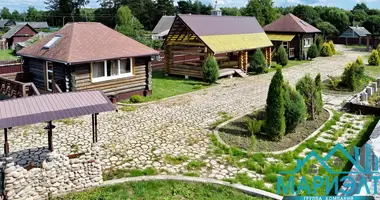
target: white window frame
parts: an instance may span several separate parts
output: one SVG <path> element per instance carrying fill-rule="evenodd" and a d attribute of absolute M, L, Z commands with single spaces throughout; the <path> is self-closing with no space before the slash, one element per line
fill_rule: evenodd
<path fill-rule="evenodd" d="M 312 38 L 304 38 L 304 47 L 310 47 L 312 43 Z M 306 41 L 308 41 L 308 44 L 306 44 Z"/>
<path fill-rule="evenodd" d="M 114 76 L 108 76 L 107 73 L 107 61 L 111 61 L 109 60 L 107 60 L 103 61 L 104 65 L 104 76 L 102 77 L 93 77 L 93 73 L 91 73 L 91 78 L 92 82 L 100 82 L 104 81 L 111 80 L 133 76 L 133 62 L 132 58 L 126 58 L 128 59 L 121 59 L 117 60 L 118 62 L 118 75 Z M 128 73 L 121 74 L 120 65 L 120 60 L 127 60 L 129 59 L 130 63 L 130 72 Z M 91 72 L 93 72 L 93 63 L 91 63 Z"/>
<path fill-rule="evenodd" d="M 46 61 L 46 70 L 45 68 L 46 72 L 45 71 L 46 75 L 45 73 L 46 77 L 46 89 L 47 91 L 51 91 L 53 90 L 53 86 L 54 72 L 54 67 L 53 62 L 49 61 Z M 49 63 L 53 64 L 52 65 L 52 69 L 50 71 L 49 68 Z M 49 79 L 49 73 L 52 73 L 52 79 Z M 53 84 L 52 85 L 52 88 L 49 88 L 49 83 Z"/>

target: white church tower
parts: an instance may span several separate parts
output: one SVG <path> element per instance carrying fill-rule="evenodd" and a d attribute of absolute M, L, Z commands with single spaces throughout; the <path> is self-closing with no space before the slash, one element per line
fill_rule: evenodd
<path fill-rule="evenodd" d="M 215 1 L 214 9 L 211 11 L 211 15 L 216 16 L 222 16 L 222 12 L 219 8 L 218 5 L 218 1 L 216 0 Z"/>

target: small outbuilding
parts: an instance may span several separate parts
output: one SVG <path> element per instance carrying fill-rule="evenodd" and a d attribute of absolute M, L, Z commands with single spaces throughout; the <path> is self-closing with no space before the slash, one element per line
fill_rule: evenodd
<path fill-rule="evenodd" d="M 268 61 L 270 61 L 270 56 L 271 52 L 270 48 L 272 44 L 255 17 L 218 16 L 200 15 L 177 15 L 166 39 L 164 43 L 165 53 L 165 72 L 168 74 L 187 76 L 199 78 L 203 78 L 202 68 L 204 59 L 209 55 L 215 55 L 219 66 L 220 76 L 236 74 L 244 76 L 248 68 L 248 55 L 253 53 L 256 49 L 261 49 L 265 54 Z M 198 56 L 198 59 L 195 59 L 181 63 L 175 62 L 173 58 L 179 55 Z"/>
<path fill-rule="evenodd" d="M 16 24 L 17 23 L 12 20 L 8 19 L 0 19 L 0 29 L 3 29 L 7 27 L 15 26 Z"/>
<path fill-rule="evenodd" d="M 111 97 L 116 100 L 127 98 L 134 94 L 145 95 L 150 94 L 152 90 L 151 71 L 151 57 L 157 55 L 158 52 L 100 23 L 88 22 L 68 23 L 57 32 L 38 41 L 32 45 L 25 48 L 16 53 L 23 57 L 24 62 L 23 66 L 24 72 L 33 74 L 33 78 L 32 82 L 41 90 L 51 92 L 55 83 L 59 86 L 62 91 L 71 91 L 102 90 L 106 95 Z"/>
<path fill-rule="evenodd" d="M 152 39 L 155 40 L 164 40 L 168 34 L 171 27 L 175 18 L 175 16 L 162 16 L 161 18 L 155 27 L 152 32 Z"/>
<path fill-rule="evenodd" d="M 13 49 L 17 43 L 26 41 L 38 33 L 35 29 L 28 24 L 24 24 L 26 25 L 20 25 L 12 26 L 10 30 L 3 35 L 2 38 L 6 40 L 7 48 L 9 49 Z"/>
<path fill-rule="evenodd" d="M 270 24 L 264 26 L 264 29 L 270 39 L 274 45 L 274 53 L 278 47 L 282 44 L 288 53 L 290 59 L 307 59 L 307 51 L 311 44 L 315 42 L 316 36 L 321 31 L 303 20 L 290 13 L 289 14 L 282 16 Z"/>
<path fill-rule="evenodd" d="M 49 29 L 49 26 L 47 22 L 16 22 L 17 25 L 23 25 L 28 24 L 35 29 L 41 30 L 42 29 Z"/>
<path fill-rule="evenodd" d="M 353 26 L 351 26 L 339 36 L 339 39 L 344 39 L 344 43 L 347 45 L 352 44 L 360 45 L 364 45 L 369 46 L 371 34 L 368 30 L 363 27 Z M 365 41 L 365 42 L 363 41 L 364 39 Z"/>

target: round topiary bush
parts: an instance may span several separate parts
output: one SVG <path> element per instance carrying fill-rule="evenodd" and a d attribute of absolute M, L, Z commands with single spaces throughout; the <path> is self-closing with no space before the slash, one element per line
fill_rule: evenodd
<path fill-rule="evenodd" d="M 216 81 L 219 77 L 219 67 L 215 58 L 214 55 L 209 55 L 205 60 L 203 64 L 203 75 L 204 79 L 206 82 L 211 84 L 216 82 Z"/>
<path fill-rule="evenodd" d="M 377 50 L 373 50 L 370 55 L 370 56 L 368 60 L 369 65 L 375 66 L 379 66 L 380 65 L 380 61 L 379 52 Z"/>
<path fill-rule="evenodd" d="M 361 56 L 358 56 L 355 62 L 356 63 L 359 65 L 364 65 L 364 62 Z"/>
<path fill-rule="evenodd" d="M 320 55 L 324 57 L 331 57 L 333 54 L 331 48 L 331 47 L 328 43 L 324 43 L 322 46 L 322 47 L 320 51 Z"/>
<path fill-rule="evenodd" d="M 142 96 L 138 95 L 132 95 L 130 98 L 130 102 L 135 103 L 139 103 L 143 102 L 143 100 Z"/>
<path fill-rule="evenodd" d="M 311 58 L 312 59 L 317 57 L 318 55 L 318 49 L 317 45 L 313 43 L 309 48 L 307 52 L 308 59 L 309 58 Z"/>
<path fill-rule="evenodd" d="M 330 46 L 332 53 L 332 55 L 335 55 L 336 53 L 335 46 L 333 42 L 333 41 L 330 40 L 328 43 Z"/>
<path fill-rule="evenodd" d="M 277 64 L 281 65 L 282 66 L 286 66 L 288 63 L 288 54 L 283 46 L 284 45 L 280 45 L 278 49 L 276 54 L 277 56 Z"/>
<path fill-rule="evenodd" d="M 257 49 L 256 51 L 250 60 L 250 64 L 248 70 L 249 72 L 253 72 L 257 74 L 263 73 L 267 67 L 266 64 L 267 66 L 266 60 L 264 55 L 260 49 Z"/>
<path fill-rule="evenodd" d="M 286 133 L 289 133 L 294 131 L 299 124 L 306 120 L 307 114 L 306 106 L 303 98 L 300 93 L 293 88 L 291 87 L 289 83 L 286 83 L 284 87 L 285 91 L 285 113 L 286 129 Z"/>

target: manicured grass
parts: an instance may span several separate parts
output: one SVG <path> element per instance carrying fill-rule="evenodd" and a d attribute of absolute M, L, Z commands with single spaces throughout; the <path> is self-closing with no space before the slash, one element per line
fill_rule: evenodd
<path fill-rule="evenodd" d="M 13 55 L 13 51 L 11 50 L 0 50 L 0 60 L 15 60 L 19 59 L 17 57 Z"/>
<path fill-rule="evenodd" d="M 374 78 L 380 77 L 380 66 L 365 66 L 365 74 L 368 76 L 370 76 Z"/>
<path fill-rule="evenodd" d="M 70 194 L 56 199 L 72 200 L 76 199 L 80 200 L 101 199 L 105 200 L 122 199 L 145 199 L 149 200 L 160 199 L 175 200 L 179 199 L 204 200 L 206 199 L 211 200 L 227 200 L 231 199 L 238 200 L 247 200 L 251 199 L 253 200 L 266 199 L 259 197 L 254 197 L 243 193 L 232 188 L 211 184 L 196 183 L 176 181 L 148 181 L 144 182 L 138 182 L 118 184 L 116 185 L 98 188 L 82 192 Z"/>
<path fill-rule="evenodd" d="M 190 79 L 186 80 L 183 76 L 165 76 L 165 73 L 161 71 L 157 72 L 152 72 L 152 95 L 143 98 L 143 102 L 155 101 L 161 99 L 186 93 L 195 91 L 209 87 L 210 85 L 204 82 L 200 79 Z M 131 103 L 126 101 L 125 103 Z"/>
<path fill-rule="evenodd" d="M 365 49 L 368 47 L 365 45 L 346 45 L 343 47 L 347 48 L 358 49 Z"/>
<path fill-rule="evenodd" d="M 361 91 L 367 86 L 369 82 L 374 81 L 374 78 L 371 76 L 366 76 L 360 81 L 359 85 L 355 91 L 351 91 L 351 90 L 345 87 L 339 86 L 338 87 L 334 89 L 331 84 L 329 79 L 327 79 L 322 82 L 323 92 L 323 93 L 328 94 L 340 94 L 342 95 L 355 94 Z M 367 67 L 365 70 L 367 71 Z"/>
<path fill-rule="evenodd" d="M 282 68 L 287 68 L 292 67 L 297 65 L 301 65 L 307 63 L 311 62 L 309 61 L 311 60 L 289 60 L 287 65 L 284 67 Z M 272 61 L 270 70 L 268 71 L 275 71 L 277 64 L 277 62 L 276 61 Z"/>
<path fill-rule="evenodd" d="M 274 141 L 265 135 L 259 134 L 256 135 L 256 139 L 257 139 L 255 151 L 260 152 L 277 151 L 286 149 L 296 145 L 305 139 L 323 124 L 327 121 L 329 115 L 327 111 L 323 110 L 323 112 L 314 120 L 308 120 L 298 126 L 294 132 L 286 134 L 280 141 Z M 245 123 L 246 121 L 246 117 L 243 117 L 226 125 L 219 130 L 220 137 L 228 144 L 231 146 L 235 146 L 244 150 L 248 150 L 251 146 L 250 133 Z M 251 114 L 249 117 L 253 117 Z"/>
<path fill-rule="evenodd" d="M 120 169 L 105 171 L 103 173 L 103 180 L 107 180 L 118 179 L 126 177 L 133 177 L 151 175 L 156 175 L 157 173 L 156 169 L 152 168 L 147 168 L 143 170 L 135 169 L 130 170 L 128 169 Z"/>

